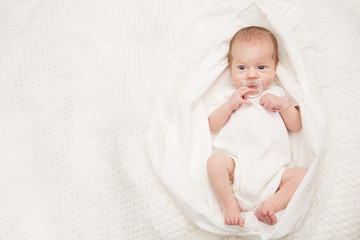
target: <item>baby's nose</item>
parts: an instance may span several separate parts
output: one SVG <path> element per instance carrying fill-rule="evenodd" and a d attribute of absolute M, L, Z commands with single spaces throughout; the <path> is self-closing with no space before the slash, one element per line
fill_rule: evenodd
<path fill-rule="evenodd" d="M 255 69 L 251 68 L 250 67 L 248 74 L 248 79 L 257 79 L 257 74 Z"/>

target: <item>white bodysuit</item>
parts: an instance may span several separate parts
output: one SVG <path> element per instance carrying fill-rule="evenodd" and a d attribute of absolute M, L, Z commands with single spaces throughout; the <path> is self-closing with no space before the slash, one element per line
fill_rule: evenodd
<path fill-rule="evenodd" d="M 253 211 L 257 208 L 267 199 L 275 193 L 280 183 L 283 172 L 290 161 L 291 155 L 288 132 L 279 112 L 273 112 L 266 109 L 260 105 L 260 97 L 267 93 L 271 93 L 277 96 L 285 96 L 285 91 L 280 87 L 272 85 L 258 97 L 253 99 L 249 99 L 253 104 L 249 106 L 244 104 L 232 114 L 225 126 L 220 130 L 214 138 L 213 147 L 215 153 L 222 153 L 233 158 L 236 165 L 234 172 L 233 190 L 240 207 L 244 211 Z M 234 86 L 232 90 L 228 88 L 225 98 L 229 98 L 236 89 Z"/>

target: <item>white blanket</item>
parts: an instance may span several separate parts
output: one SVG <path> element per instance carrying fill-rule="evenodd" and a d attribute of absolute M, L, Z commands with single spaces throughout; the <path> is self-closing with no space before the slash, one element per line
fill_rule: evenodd
<path fill-rule="evenodd" d="M 215 9 L 227 1 L 209 0 L 156 0 L 121 1 L 107 0 L 24 0 L 10 1 L 2 0 L 0 4 L 0 240 L 87 239 L 91 240 L 108 239 L 230 239 L 203 230 L 188 220 L 154 172 L 153 162 L 157 173 L 162 164 L 149 157 L 147 149 L 163 153 L 163 127 L 151 135 L 151 141 L 145 138 L 153 114 L 165 119 L 163 112 L 156 112 L 154 106 L 159 97 L 169 100 L 178 95 L 178 89 L 183 89 L 182 82 L 170 83 L 169 73 L 185 72 L 196 59 L 186 59 L 173 70 L 170 65 L 176 55 L 176 42 L 190 36 L 184 44 L 184 53 L 192 50 L 197 58 L 214 44 L 214 39 L 204 39 L 201 49 L 192 40 L 201 35 L 195 25 L 206 20 L 210 9 Z M 328 0 L 264 0 L 259 1 L 271 6 L 284 24 L 289 27 L 305 67 L 310 67 L 310 84 L 314 84 L 326 112 L 328 134 L 325 155 L 316 177 L 315 190 L 311 195 L 308 212 L 301 223 L 286 239 L 326 240 L 331 239 L 359 239 L 360 155 L 359 136 L 360 124 L 358 114 L 359 84 L 356 80 L 360 74 L 358 66 L 360 49 L 359 4 L 357 0 L 342 1 Z M 215 21 L 209 21 L 206 28 L 202 28 L 204 35 L 215 34 L 224 17 L 220 14 Z"/>
<path fill-rule="evenodd" d="M 155 111 L 163 112 L 164 118 L 156 118 L 153 123 L 153 129 L 163 128 L 164 152 L 153 155 L 154 165 L 160 167 L 158 171 L 160 178 L 172 194 L 186 216 L 199 227 L 211 232 L 224 235 L 236 235 L 252 237 L 258 237 L 262 239 L 277 239 L 291 232 L 305 214 L 309 203 L 311 188 L 314 184 L 325 148 L 326 124 L 323 113 L 316 99 L 316 89 L 309 78 L 297 48 L 291 32 L 276 14 L 269 6 L 254 2 L 237 0 L 225 2 L 208 11 L 193 25 L 188 34 L 177 48 L 182 50 L 173 59 L 173 65 L 169 66 L 174 72 L 165 80 L 174 84 L 169 87 L 177 90 L 169 99 L 161 98 Z M 271 227 L 257 221 L 253 211 L 244 212 L 245 222 L 245 228 L 225 225 L 219 206 L 209 185 L 206 170 L 206 162 L 212 153 L 211 138 L 207 118 L 209 113 L 203 103 L 210 98 L 216 98 L 216 94 L 221 94 L 221 90 L 217 90 L 221 85 L 216 81 L 229 81 L 227 71 L 227 59 L 228 47 L 231 37 L 241 28 L 250 25 L 256 25 L 270 28 L 277 38 L 279 43 L 279 56 L 281 60 L 277 72 L 280 81 L 288 93 L 295 98 L 300 106 L 303 126 L 301 133 L 291 133 L 292 165 L 305 167 L 309 169 L 307 174 L 286 209 L 282 212 L 277 224 Z M 190 69 L 177 68 L 185 58 Z M 181 43 L 189 39 L 194 46 L 188 49 Z M 211 24 L 211 30 L 204 32 L 200 31 Z M 245 199 L 251 196 L 240 196 Z"/>

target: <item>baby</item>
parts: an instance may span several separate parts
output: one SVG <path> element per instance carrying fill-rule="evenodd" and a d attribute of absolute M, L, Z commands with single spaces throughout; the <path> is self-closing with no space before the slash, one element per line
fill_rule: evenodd
<path fill-rule="evenodd" d="M 214 154 L 208 158 L 207 167 L 209 181 L 218 200 L 224 211 L 224 224 L 244 226 L 245 222 L 240 211 L 254 211 L 257 219 L 270 225 L 277 224 L 276 212 L 285 209 L 290 200 L 306 173 L 307 169 L 299 167 L 287 168 L 291 158 L 290 145 L 287 131 L 299 132 L 302 127 L 301 117 L 299 109 L 291 104 L 293 99 L 280 87 L 273 83 L 279 61 L 278 56 L 278 45 L 275 36 L 265 28 L 251 26 L 240 30 L 235 34 L 230 43 L 228 63 L 233 84 L 232 88 L 222 102 L 217 103 L 217 107 L 211 113 L 208 119 L 211 132 L 218 132 L 214 139 Z M 240 80 L 250 81 L 263 79 L 263 92 L 258 97 L 250 98 L 255 89 L 240 86 Z"/>

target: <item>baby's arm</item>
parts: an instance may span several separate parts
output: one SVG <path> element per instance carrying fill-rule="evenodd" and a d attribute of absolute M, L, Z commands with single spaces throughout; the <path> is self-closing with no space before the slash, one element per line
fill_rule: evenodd
<path fill-rule="evenodd" d="M 251 89 L 244 87 L 237 89 L 232 95 L 231 98 L 222 105 L 213 111 L 210 115 L 208 119 L 209 124 L 211 132 L 215 132 L 222 128 L 226 123 L 230 117 L 232 113 L 236 110 L 243 104 L 251 105 L 251 102 L 245 99 L 244 100 L 244 95 L 248 92 L 252 91 Z"/>
<path fill-rule="evenodd" d="M 289 106 L 286 110 L 280 112 L 280 114 L 285 124 L 285 125 L 289 131 L 298 132 L 301 130 L 302 126 L 301 116 L 300 112 L 298 108 L 293 106 Z M 278 97 L 272 94 L 269 93 L 265 95 L 260 99 L 260 104 L 265 108 L 269 110 L 277 109 L 281 109 L 287 106 L 289 103 L 288 101 L 280 97 Z"/>

